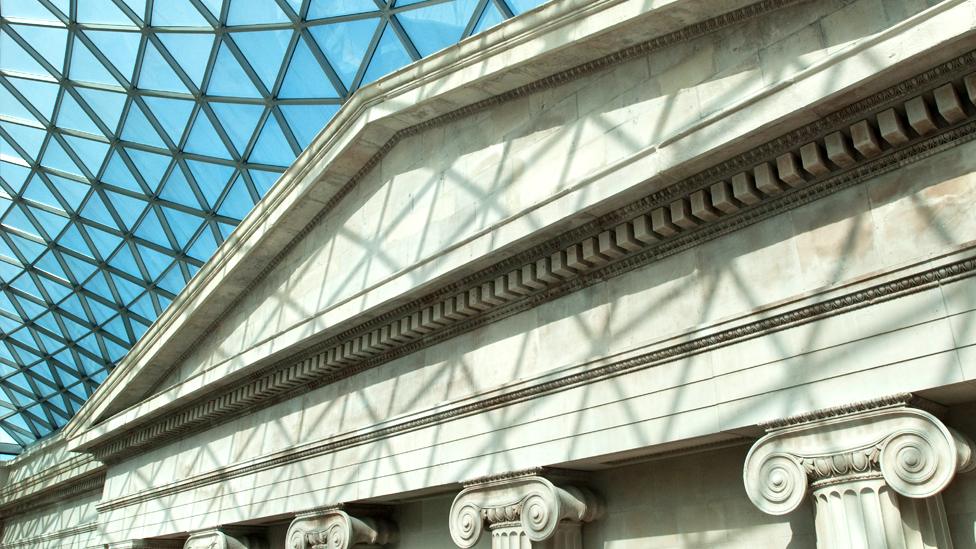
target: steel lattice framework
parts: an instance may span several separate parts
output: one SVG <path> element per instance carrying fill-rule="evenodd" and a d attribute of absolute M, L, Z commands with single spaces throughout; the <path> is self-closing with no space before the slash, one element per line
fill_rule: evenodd
<path fill-rule="evenodd" d="M 0 0 L 0 431 L 0 453 L 13 453 L 63 426 L 164 309 L 354 90 L 400 67 L 538 5 L 540 0 L 83 0 Z"/>

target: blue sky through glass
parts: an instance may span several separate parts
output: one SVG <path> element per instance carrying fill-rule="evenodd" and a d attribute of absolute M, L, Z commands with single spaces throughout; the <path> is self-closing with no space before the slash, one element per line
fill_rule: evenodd
<path fill-rule="evenodd" d="M 0 453 L 30 444 L 62 427 L 215 250 L 356 89 L 429 54 L 541 4 L 542 0 L 162 0 L 0 0 Z"/>

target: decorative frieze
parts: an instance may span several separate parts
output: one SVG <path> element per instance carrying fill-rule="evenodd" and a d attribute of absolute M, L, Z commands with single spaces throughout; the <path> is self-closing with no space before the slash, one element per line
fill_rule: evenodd
<path fill-rule="evenodd" d="M 357 546 L 376 547 L 393 543 L 397 541 L 397 529 L 395 524 L 390 518 L 390 509 L 382 506 L 339 505 L 316 509 L 298 514 L 289 527 L 286 537 L 286 549 L 350 549 Z"/>
<path fill-rule="evenodd" d="M 795 510 L 811 491 L 814 503 L 818 548 L 895 548 L 950 547 L 948 529 L 940 495 L 956 474 L 976 469 L 976 447 L 972 441 L 946 426 L 930 412 L 908 406 L 912 395 L 898 395 L 845 407 L 832 409 L 771 424 L 766 435 L 752 447 L 745 461 L 744 482 L 748 496 L 758 508 L 769 514 L 782 515 Z"/>
<path fill-rule="evenodd" d="M 556 549 L 582 549 L 580 524 L 595 520 L 603 514 L 602 502 L 593 492 L 579 484 L 556 484 L 545 476 L 558 476 L 558 472 L 540 469 L 526 471 L 478 479 L 464 483 L 465 488 L 456 497 L 451 508 L 449 526 L 452 539 L 457 546 L 463 549 L 474 547 L 487 527 L 491 534 L 493 549 L 527 549 L 541 547 Z"/>

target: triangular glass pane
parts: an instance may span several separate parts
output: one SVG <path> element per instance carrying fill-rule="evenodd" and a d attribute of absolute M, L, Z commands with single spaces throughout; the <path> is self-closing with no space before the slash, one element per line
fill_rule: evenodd
<path fill-rule="evenodd" d="M 55 189 L 65 201 L 71 209 L 76 210 L 91 189 L 91 185 L 52 174 L 47 174 L 48 179 L 50 180 Z"/>
<path fill-rule="evenodd" d="M 30 168 L 16 164 L 2 162 L 0 165 L 0 179 L 3 179 L 12 188 L 15 193 L 19 193 L 31 172 Z"/>
<path fill-rule="evenodd" d="M 244 218 L 254 205 L 242 175 L 238 175 L 235 181 L 222 201 L 220 206 L 217 210 L 219 214 L 239 220 Z"/>
<path fill-rule="evenodd" d="M 119 248 L 113 257 L 109 259 L 109 264 L 118 270 L 137 278 L 142 279 L 141 271 L 137 262 L 130 249 L 130 244 L 125 244 Z M 112 272 L 110 276 L 118 289 L 120 284 L 115 282 L 122 279 Z M 136 294 L 133 294 L 133 298 L 139 293 L 141 293 L 141 288 L 136 288 Z M 126 281 L 125 284 L 134 284 L 130 281 Z"/>
<path fill-rule="evenodd" d="M 221 44 L 207 91 L 208 95 L 220 96 L 260 98 L 260 94 L 254 86 L 244 70 L 231 53 L 225 44 Z"/>
<path fill-rule="evenodd" d="M 45 117 L 49 119 L 51 118 L 60 87 L 57 83 L 8 77 L 8 81 L 15 86 L 20 93 L 33 104 L 36 109 Z"/>
<path fill-rule="evenodd" d="M 128 304 L 136 298 L 142 293 L 143 289 L 142 287 L 117 275 L 113 274 L 112 273 L 111 278 L 123 301 L 123 303 Z M 131 259 L 131 253 L 129 253 L 127 247 L 123 246 L 119 251 L 123 251 Z M 138 274 L 137 270 L 134 274 Z"/>
<path fill-rule="evenodd" d="M 396 16 L 421 55 L 426 56 L 458 42 L 462 37 L 463 32 L 471 18 L 477 5 L 478 0 L 456 0 L 451 2 L 440 3 L 416 9 L 400 12 Z"/>
<path fill-rule="evenodd" d="M 180 143 L 183 132 L 192 113 L 195 103 L 192 101 L 159 97 L 146 96 L 143 99 L 156 118 L 166 131 L 174 143 Z"/>
<path fill-rule="evenodd" d="M 534 8 L 546 2 L 548 0 L 504 0 L 511 7 L 514 14 L 518 15 Z"/>
<path fill-rule="evenodd" d="M 200 13 L 188 0 L 168 0 L 164 2 L 154 2 L 151 23 L 152 26 L 182 26 L 205 27 L 209 26 L 206 20 Z"/>
<path fill-rule="evenodd" d="M 351 89 L 353 81 L 379 23 L 380 18 L 363 19 L 310 27 L 309 30 L 318 45 L 335 70 L 346 87 Z"/>
<path fill-rule="evenodd" d="M 61 146 L 56 139 L 50 139 L 40 163 L 45 167 L 55 169 L 81 176 L 83 172 L 68 155 Z"/>
<path fill-rule="evenodd" d="M 227 25 L 233 26 L 238 25 L 263 24 L 274 23 L 285 23 L 289 22 L 288 17 L 273 3 L 263 4 L 259 5 L 251 0 L 231 0 L 227 18 Z"/>
<path fill-rule="evenodd" d="M 8 236 L 11 240 L 11 242 L 22 254 L 28 262 L 34 262 L 40 255 L 46 251 L 46 245 L 9 233 Z"/>
<path fill-rule="evenodd" d="M 41 239 L 39 231 L 27 217 L 19 206 L 15 206 L 7 210 L 2 222 L 5 227 L 10 227 L 27 233 Z"/>
<path fill-rule="evenodd" d="M 138 183 L 135 175 L 128 168 L 122 158 L 118 150 L 113 152 L 104 172 L 101 177 L 102 182 L 107 183 L 130 190 L 141 192 L 142 188 Z"/>
<path fill-rule="evenodd" d="M 214 208 L 218 197 L 223 191 L 234 172 L 234 168 L 227 166 L 190 160 L 187 160 L 187 164 L 196 182 L 198 187 L 207 201 L 210 208 Z"/>
<path fill-rule="evenodd" d="M 160 198 L 193 208 L 200 208 L 201 206 L 189 184 L 186 179 L 182 169 L 176 167 L 172 171 L 162 188 L 160 194 Z"/>
<path fill-rule="evenodd" d="M 109 145 L 106 143 L 69 135 L 62 136 L 68 144 L 74 151 L 93 175 L 97 175 L 102 164 L 109 150 Z"/>
<path fill-rule="evenodd" d="M 203 0 L 203 3 L 215 18 L 219 18 L 224 0 Z"/>
<path fill-rule="evenodd" d="M 209 119 L 203 111 L 199 111 L 188 136 L 184 149 L 186 152 L 222 158 L 230 159 L 231 157 L 218 134 Z"/>
<path fill-rule="evenodd" d="M 70 93 L 65 93 L 59 109 L 56 123 L 58 127 L 85 132 L 100 136 L 103 135 L 95 123 L 87 114 L 73 97 Z"/>
<path fill-rule="evenodd" d="M 69 69 L 69 77 L 74 80 L 119 86 L 119 83 L 94 55 L 89 51 L 88 47 L 84 45 L 80 39 L 76 37 L 72 49 L 72 56 Z"/>
<path fill-rule="evenodd" d="M 138 237 L 158 245 L 169 248 L 171 244 L 166 234 L 154 209 L 150 208 L 140 223 L 134 234 Z"/>
<path fill-rule="evenodd" d="M 278 173 L 252 169 L 248 171 L 252 182 L 261 197 L 265 196 L 272 186 L 276 183 L 280 176 L 280 174 Z"/>
<path fill-rule="evenodd" d="M 146 47 L 138 79 L 137 87 L 144 89 L 158 90 L 184 93 L 189 93 L 177 74 L 152 43 L 150 42 Z"/>
<path fill-rule="evenodd" d="M 280 108 L 286 120 L 303 149 L 307 147 L 339 109 L 339 105 L 281 105 Z"/>
<path fill-rule="evenodd" d="M 61 231 L 69 222 L 68 218 L 42 209 L 29 206 L 24 206 L 29 209 L 34 218 L 38 221 L 43 229 L 50 238 L 56 238 Z"/>
<path fill-rule="evenodd" d="M 126 148 L 126 152 L 142 176 L 144 180 L 150 187 L 154 187 L 162 178 L 171 161 L 170 157 L 163 155 L 139 150 Z"/>
<path fill-rule="evenodd" d="M 145 200 L 131 196 L 111 191 L 105 190 L 105 194 L 117 212 L 119 212 L 121 218 L 127 229 L 132 229 L 142 212 L 148 205 Z"/>
<path fill-rule="evenodd" d="M 205 261 L 210 258 L 217 247 L 217 243 L 212 230 L 207 226 L 186 252 L 187 254 L 201 261 Z"/>
<path fill-rule="evenodd" d="M 197 33 L 180 33 L 161 33 L 156 35 L 191 80 L 199 87 L 202 83 L 214 38 L 213 34 Z"/>
<path fill-rule="evenodd" d="M 111 92 L 97 89 L 77 87 L 76 90 L 101 119 L 112 132 L 116 131 L 120 119 L 127 99 L 125 94 Z"/>
<path fill-rule="evenodd" d="M 122 239 L 115 235 L 94 227 L 86 226 L 86 230 L 94 245 L 96 250 L 100 255 L 102 259 L 110 257 L 116 248 L 122 243 Z"/>
<path fill-rule="evenodd" d="M 165 144 L 151 124 L 146 116 L 135 101 L 130 106 L 121 134 L 122 139 L 135 142 L 162 148 L 166 148 Z"/>
<path fill-rule="evenodd" d="M 139 299 L 135 300 L 128 306 L 128 310 L 131 312 L 151 320 L 156 318 L 156 313 L 152 303 L 150 292 L 145 292 Z"/>
<path fill-rule="evenodd" d="M 77 20 L 81 23 L 111 24 L 116 25 L 134 25 L 134 22 L 130 19 L 110 0 L 85 0 L 77 3 Z"/>
<path fill-rule="evenodd" d="M 163 206 L 161 210 L 165 219 L 167 224 L 173 233 L 181 249 L 185 247 L 202 223 L 202 219 L 191 214 Z"/>
<path fill-rule="evenodd" d="M 312 0 L 308 12 L 306 19 L 310 20 L 319 19 L 376 11 L 378 6 L 371 0 L 346 0 L 339 2 L 332 0 Z"/>
<path fill-rule="evenodd" d="M 146 0 L 123 0 L 126 5 L 131 9 L 140 20 L 145 20 L 145 14 Z"/>
<path fill-rule="evenodd" d="M 214 38 L 213 34 L 189 33 L 174 32 L 156 34 L 163 44 L 190 79 L 198 86 L 203 83 L 203 76 L 207 68 L 207 62 L 210 58 L 210 50 L 213 46 Z"/>
<path fill-rule="evenodd" d="M 32 48 L 36 51 L 58 71 L 63 70 L 68 34 L 68 29 L 60 27 L 36 26 L 11 24 L 10 27 L 30 44 Z"/>
<path fill-rule="evenodd" d="M 499 11 L 494 2 L 489 2 L 486 6 L 478 22 L 473 30 L 472 34 L 476 34 L 482 32 L 503 22 L 504 18 L 503 14 Z"/>
<path fill-rule="evenodd" d="M 57 259 L 54 251 L 48 251 L 39 258 L 35 265 L 38 268 L 63 280 L 70 282 L 70 278 Z M 43 276 L 41 280 L 45 280 Z"/>
<path fill-rule="evenodd" d="M 291 29 L 251 32 L 231 35 L 247 61 L 258 75 L 268 90 L 272 90 L 281 67 L 283 58 L 293 34 Z M 240 4 L 241 0 L 235 0 L 232 6 Z M 265 12 L 270 10 L 263 8 L 259 11 Z"/>
<path fill-rule="evenodd" d="M 142 36 L 140 32 L 132 32 L 85 30 L 85 34 L 125 78 L 131 81 L 133 76 L 133 71 L 137 57 Z"/>
<path fill-rule="evenodd" d="M 86 202 L 80 213 L 82 218 L 88 220 L 117 229 L 118 225 L 107 207 L 101 198 L 98 193 L 93 193 Z M 91 232 L 88 233 L 91 237 Z"/>
<path fill-rule="evenodd" d="M 4 87 L 0 85 L 0 114 L 34 123 L 41 123 L 27 108 L 24 104 Z"/>
<path fill-rule="evenodd" d="M 7 17 L 15 17 L 33 20 L 58 22 L 58 19 L 51 12 L 46 9 L 36 0 L 5 0 L 3 4 L 3 15 Z"/>
<path fill-rule="evenodd" d="M 158 251 L 141 244 L 137 244 L 137 250 L 150 276 L 150 280 L 155 280 L 173 261 L 171 257 Z M 153 318 L 145 315 L 148 318 Z"/>
<path fill-rule="evenodd" d="M 0 128 L 7 132 L 20 147 L 24 149 L 29 156 L 26 160 L 33 160 L 37 158 L 40 149 L 46 137 L 46 132 L 40 129 L 10 122 L 0 121 Z"/>
<path fill-rule="evenodd" d="M 0 50 L 0 69 L 4 70 L 21 72 L 30 74 L 48 76 L 51 74 L 42 66 L 4 31 L 0 30 L 0 42 L 3 46 Z"/>
<path fill-rule="evenodd" d="M 338 93 L 307 45 L 304 39 L 300 39 L 297 44 L 278 95 L 282 98 L 311 98 L 315 97 L 330 98 L 339 98 Z"/>
<path fill-rule="evenodd" d="M 25 198 L 50 206 L 58 208 L 62 208 L 62 206 L 41 178 L 35 174 L 31 179 L 29 184 L 24 189 L 22 195 Z"/>
<path fill-rule="evenodd" d="M 379 42 L 362 80 L 363 86 L 412 62 L 411 58 L 390 25 L 387 25 Z"/>
<path fill-rule="evenodd" d="M 244 150 L 255 130 L 265 109 L 262 105 L 256 105 L 237 103 L 220 103 L 214 102 L 209 104 L 239 153 L 243 154 Z"/>
<path fill-rule="evenodd" d="M 249 162 L 282 166 L 288 166 L 294 161 L 295 155 L 281 130 L 275 116 L 269 116 L 254 147 L 248 159 Z"/>

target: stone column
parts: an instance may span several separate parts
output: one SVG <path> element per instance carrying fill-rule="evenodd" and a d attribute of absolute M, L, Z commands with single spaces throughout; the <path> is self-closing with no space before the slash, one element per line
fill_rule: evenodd
<path fill-rule="evenodd" d="M 364 546 L 377 547 L 395 542 L 397 538 L 397 529 L 395 523 L 389 518 L 390 508 L 383 506 L 349 505 L 336 505 L 299 513 L 289 527 L 286 537 L 286 549 L 349 549 L 355 546 Z"/>
<path fill-rule="evenodd" d="M 952 548 L 940 493 L 957 473 L 972 470 L 976 465 L 973 442 L 946 426 L 930 412 L 908 406 L 915 402 L 910 394 L 898 396 L 810 413 L 765 425 L 767 432 L 750 450 L 744 466 L 744 482 L 749 499 L 764 512 L 779 515 L 793 511 L 810 490 L 814 501 L 816 533 L 819 549 Z"/>
<path fill-rule="evenodd" d="M 455 544 L 462 549 L 470 548 L 477 543 L 486 524 L 490 533 L 493 549 L 582 549 L 581 524 L 597 519 L 602 513 L 602 503 L 594 493 L 579 484 L 554 484 L 552 480 L 563 476 L 557 471 L 539 469 L 482 478 L 464 483 L 464 488 L 454 500 L 450 513 L 450 533 Z"/>
<path fill-rule="evenodd" d="M 222 527 L 191 532 L 182 549 L 268 549 L 269 545 L 265 536 L 251 529 L 228 527 Z"/>

